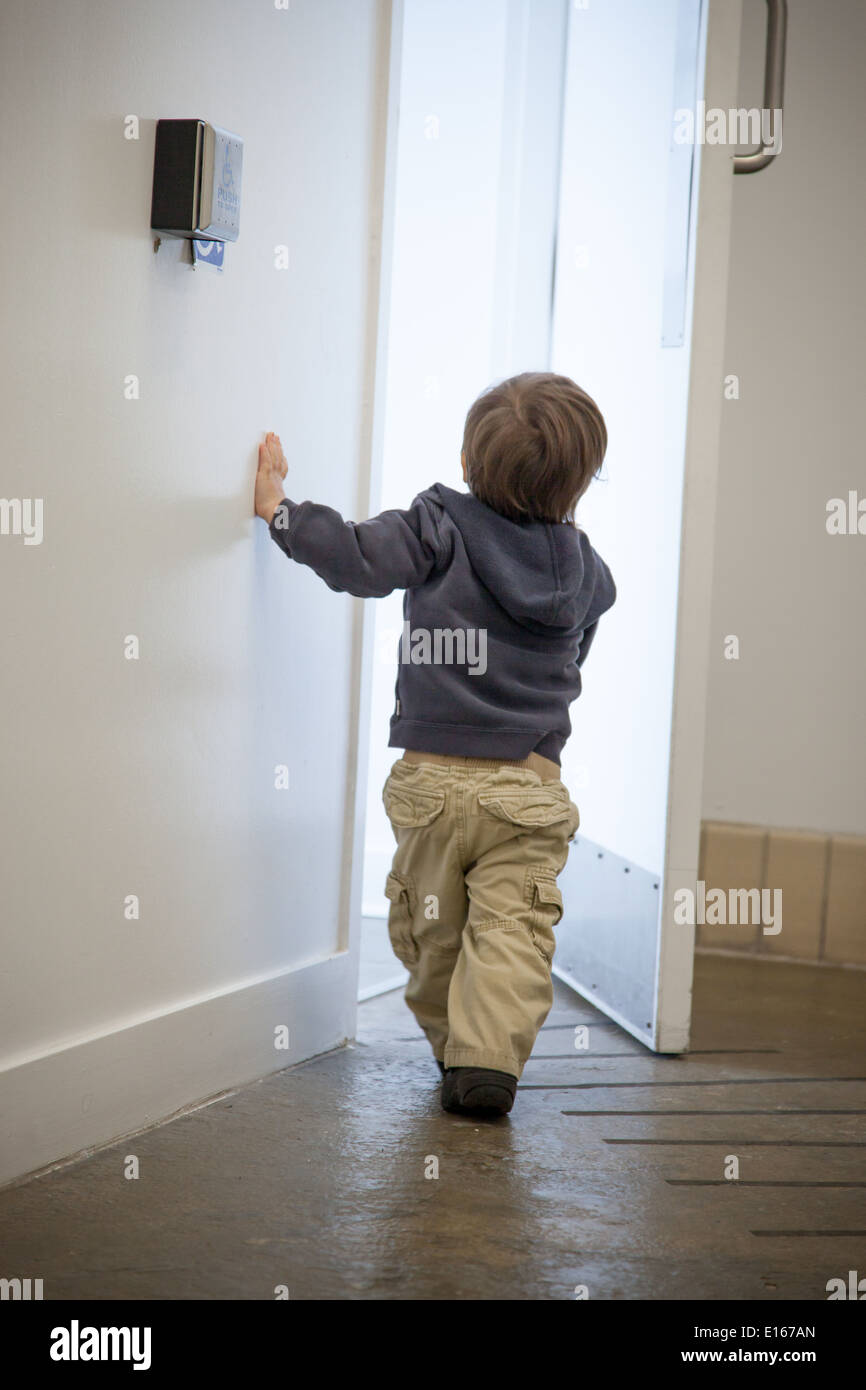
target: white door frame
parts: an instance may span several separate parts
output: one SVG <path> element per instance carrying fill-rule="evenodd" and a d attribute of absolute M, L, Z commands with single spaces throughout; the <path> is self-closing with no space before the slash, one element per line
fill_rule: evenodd
<path fill-rule="evenodd" d="M 359 482 L 358 515 L 372 517 L 379 509 L 383 465 L 396 188 L 400 83 L 404 0 L 381 0 L 382 28 L 377 60 L 381 77 L 376 115 L 379 143 L 373 154 L 373 217 L 370 242 L 370 306 L 367 331 L 367 408 L 361 448 L 362 466 Z M 347 939 L 340 944 L 349 951 L 353 1006 L 356 1018 L 360 956 L 366 813 L 376 615 L 373 603 L 356 597 L 354 604 L 353 645 L 350 680 L 356 694 L 355 715 L 350 733 L 349 776 L 343 862 L 341 920 L 347 924 Z"/>
<path fill-rule="evenodd" d="M 710 626 L 716 498 L 719 457 L 734 169 L 732 145 L 704 145 L 700 164 L 690 370 L 667 820 L 653 1027 L 651 1047 L 658 1052 L 684 1051 L 689 1043 L 695 926 L 674 923 L 673 894 L 684 886 L 694 891 L 698 873 L 707 695 L 711 634 Z M 743 0 L 709 0 L 704 97 L 706 108 L 729 108 L 737 93 Z"/>

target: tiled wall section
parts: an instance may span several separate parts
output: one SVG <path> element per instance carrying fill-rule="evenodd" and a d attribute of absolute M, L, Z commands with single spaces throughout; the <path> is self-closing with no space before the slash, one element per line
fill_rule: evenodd
<path fill-rule="evenodd" d="M 721 888 L 725 894 L 725 923 L 698 925 L 697 946 L 850 964 L 866 964 L 866 838 L 707 821 L 702 826 L 699 876 L 709 891 Z M 754 907 L 746 915 L 742 906 L 746 900 L 731 897 L 736 890 L 770 889 L 767 905 L 772 913 L 773 890 L 781 890 L 781 932 L 766 932 L 767 915 L 757 922 Z M 750 918 L 745 925 L 731 924 L 731 905 L 738 904 L 738 915 Z"/>

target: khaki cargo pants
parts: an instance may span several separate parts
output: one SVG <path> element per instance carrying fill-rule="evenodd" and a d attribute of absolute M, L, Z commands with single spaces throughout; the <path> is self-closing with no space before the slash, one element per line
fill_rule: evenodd
<path fill-rule="evenodd" d="M 446 1067 L 481 1066 L 520 1076 L 553 1000 L 551 965 L 555 947 L 554 929 L 562 915 L 562 899 L 556 880 L 567 860 L 569 843 L 579 825 L 579 813 L 561 779 L 547 780 L 529 767 L 476 759 L 442 759 L 440 763 L 396 761 L 383 788 L 383 801 L 398 844 L 385 889 L 390 902 L 388 928 L 392 949 L 410 974 L 404 997 L 427 1037 L 435 1055 Z"/>

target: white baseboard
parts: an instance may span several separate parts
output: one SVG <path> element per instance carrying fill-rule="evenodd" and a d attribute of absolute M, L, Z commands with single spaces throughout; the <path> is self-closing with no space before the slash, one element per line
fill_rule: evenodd
<path fill-rule="evenodd" d="M 359 990 L 358 995 L 358 1003 L 365 1002 L 382 994 L 389 993 L 402 988 L 408 980 L 408 972 L 403 971 L 400 973 L 380 980 Z"/>
<path fill-rule="evenodd" d="M 356 1016 L 350 952 L 344 953 L 200 1000 L 42 1055 L 12 1063 L 0 1072 L 0 1180 L 2 1185 L 75 1154 L 103 1145 L 152 1125 L 187 1107 L 341 1045 L 354 1036 Z M 284 1023 L 289 1030 L 288 1049 L 275 1049 L 275 1028 Z M 334 1000 L 346 1001 L 336 1013 Z"/>

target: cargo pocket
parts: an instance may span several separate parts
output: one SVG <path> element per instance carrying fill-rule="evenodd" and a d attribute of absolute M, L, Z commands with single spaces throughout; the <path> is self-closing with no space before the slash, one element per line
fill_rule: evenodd
<path fill-rule="evenodd" d="M 443 811 L 446 794 L 444 790 L 431 790 L 419 787 L 407 787 L 393 784 L 389 777 L 383 790 L 383 801 L 385 809 L 392 826 L 409 828 L 429 825 Z"/>
<path fill-rule="evenodd" d="M 525 828 L 537 828 L 573 820 L 575 810 L 564 787 L 540 784 L 536 787 L 525 787 L 506 788 L 478 792 L 478 802 L 484 810 L 497 818 Z"/>
<path fill-rule="evenodd" d="M 415 906 L 415 894 L 413 881 L 410 877 L 390 871 L 388 875 L 384 893 L 391 903 L 388 919 L 388 929 L 389 939 L 394 953 L 404 966 L 410 968 L 418 961 L 418 950 L 412 931 Z"/>
<path fill-rule="evenodd" d="M 558 925 L 563 915 L 563 899 L 553 871 L 535 868 L 526 870 L 525 892 L 530 908 L 529 925 L 533 943 L 549 966 L 552 962 L 556 945 L 554 927 Z"/>

